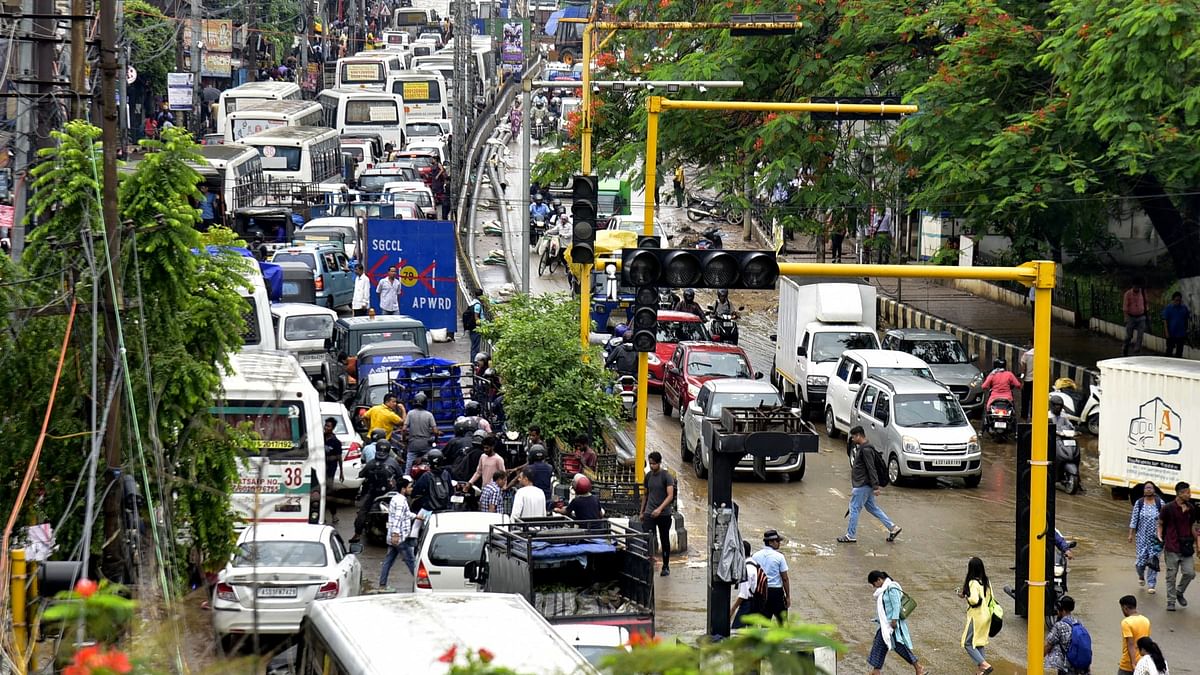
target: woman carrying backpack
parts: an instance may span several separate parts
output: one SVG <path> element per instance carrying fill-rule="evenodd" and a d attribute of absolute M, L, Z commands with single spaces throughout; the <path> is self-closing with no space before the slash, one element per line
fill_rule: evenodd
<path fill-rule="evenodd" d="M 1058 599 L 1056 607 L 1057 618 L 1045 640 L 1045 655 L 1044 668 L 1047 672 L 1059 675 L 1087 675 L 1090 671 L 1092 656 L 1090 635 L 1079 621 L 1072 615 L 1076 602 L 1067 594 Z"/>
<path fill-rule="evenodd" d="M 993 614 L 992 607 L 994 600 L 983 562 L 979 557 L 972 557 L 969 561 L 966 575 L 959 595 L 967 601 L 968 607 L 965 627 L 961 640 L 961 644 L 974 661 L 979 675 L 989 675 L 994 669 L 984 656 L 984 649 L 988 644 Z"/>
<path fill-rule="evenodd" d="M 883 664 L 888 652 L 894 651 L 914 668 L 916 675 L 923 675 L 925 670 L 912 650 L 912 643 L 906 619 L 901 616 L 903 590 L 885 571 L 875 570 L 869 573 L 867 580 L 875 589 L 874 594 L 876 613 L 875 621 L 879 624 L 868 660 L 873 669 L 870 675 L 880 675 Z"/>
<path fill-rule="evenodd" d="M 1151 481 L 1146 481 L 1142 487 L 1143 497 L 1133 504 L 1130 519 L 1128 541 L 1135 544 L 1136 550 L 1135 567 L 1140 585 L 1146 585 L 1148 593 L 1152 594 L 1156 592 L 1157 575 L 1159 570 L 1159 555 L 1162 546 L 1158 542 L 1156 528 L 1159 514 L 1163 507 L 1163 501 L 1158 495 L 1157 486 Z"/>

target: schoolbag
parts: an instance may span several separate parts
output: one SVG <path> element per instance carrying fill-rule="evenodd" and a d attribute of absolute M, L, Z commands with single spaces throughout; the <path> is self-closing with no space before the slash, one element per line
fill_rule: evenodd
<path fill-rule="evenodd" d="M 366 468 L 364 477 L 367 489 L 373 493 L 378 493 L 385 492 L 390 489 L 390 472 L 385 461 L 376 460 L 371 461 Z"/>
<path fill-rule="evenodd" d="M 1071 628 L 1071 638 L 1066 654 L 1067 661 L 1074 670 L 1081 672 L 1087 672 L 1090 667 L 1093 658 L 1091 637 L 1086 628 L 1076 619 L 1072 618 L 1068 623 Z"/>
<path fill-rule="evenodd" d="M 883 459 L 882 454 L 872 446 L 872 451 L 871 455 L 874 466 L 876 476 L 879 488 L 887 487 L 890 483 L 887 466 Z M 864 446 L 860 446 L 858 450 L 860 458 L 862 454 Z"/>
<path fill-rule="evenodd" d="M 760 608 L 766 600 L 768 593 L 768 582 L 766 573 L 757 562 L 749 558 L 745 561 L 754 567 L 757 572 L 756 578 L 756 582 L 753 594 L 753 598 Z"/>
<path fill-rule="evenodd" d="M 450 481 L 447 470 L 443 470 L 440 474 L 431 474 L 431 483 L 428 498 L 428 504 L 431 511 L 437 511 L 446 509 L 449 505 L 450 489 Z"/>

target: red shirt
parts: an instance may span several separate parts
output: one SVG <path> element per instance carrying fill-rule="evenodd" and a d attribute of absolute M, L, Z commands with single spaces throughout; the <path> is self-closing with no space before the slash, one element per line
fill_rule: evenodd
<path fill-rule="evenodd" d="M 1186 511 L 1174 500 L 1161 509 L 1160 518 L 1162 525 L 1162 530 L 1164 549 L 1174 553 L 1180 553 L 1180 538 L 1195 537 L 1193 529 L 1194 525 L 1198 520 L 1198 513 L 1195 506 L 1190 505 Z"/>
<path fill-rule="evenodd" d="M 1021 388 L 1021 382 L 1008 370 L 991 372 L 982 384 L 982 388 L 991 390 L 988 400 L 989 404 L 992 400 L 1003 398 L 1010 400 L 1014 400 L 1014 391 Z"/>

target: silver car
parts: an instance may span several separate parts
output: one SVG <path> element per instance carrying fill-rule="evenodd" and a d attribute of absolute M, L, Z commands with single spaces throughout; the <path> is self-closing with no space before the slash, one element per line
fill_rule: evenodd
<path fill-rule="evenodd" d="M 882 340 L 882 348 L 905 352 L 920 358 L 928 364 L 936 380 L 944 385 L 957 396 L 962 407 L 970 415 L 982 410 L 985 400 L 982 384 L 984 376 L 976 364 L 977 356 L 968 354 L 956 337 L 947 331 L 924 329 L 905 328 L 889 330 Z"/>
<path fill-rule="evenodd" d="M 782 406 L 782 400 L 777 390 L 767 382 L 745 378 L 720 378 L 705 382 L 688 408 L 683 421 L 683 430 L 681 436 L 681 456 L 683 461 L 691 463 L 698 478 L 705 478 L 711 462 L 711 449 L 703 431 L 704 420 L 719 421 L 724 407 Z M 785 473 L 795 480 L 803 479 L 806 467 L 805 452 L 794 452 L 789 454 L 767 460 L 765 468 L 767 473 Z M 736 473 L 754 472 L 754 459 L 747 454 L 734 469 Z"/>

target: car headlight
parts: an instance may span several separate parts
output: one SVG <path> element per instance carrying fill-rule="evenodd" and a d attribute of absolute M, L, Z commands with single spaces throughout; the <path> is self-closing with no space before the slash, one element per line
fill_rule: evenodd
<path fill-rule="evenodd" d="M 904 436 L 902 440 L 904 452 L 907 454 L 919 454 L 921 450 L 920 443 L 916 438 L 909 436 Z"/>
<path fill-rule="evenodd" d="M 971 387 L 977 387 L 981 386 L 984 380 L 984 376 L 981 372 L 978 373 L 971 379 L 970 384 Z"/>
<path fill-rule="evenodd" d="M 967 445 L 967 451 L 969 455 L 980 451 L 980 447 L 977 435 L 973 435 L 970 439 Z"/>
<path fill-rule="evenodd" d="M 692 384 L 688 384 L 687 388 L 689 396 L 694 399 L 698 394 L 700 390 L 700 387 Z"/>
<path fill-rule="evenodd" d="M 661 364 L 661 360 L 653 353 L 647 353 L 648 364 L 652 366 L 657 366 Z"/>
<path fill-rule="evenodd" d="M 826 386 L 828 382 L 828 376 L 811 375 L 806 377 L 806 382 L 808 386 Z"/>

